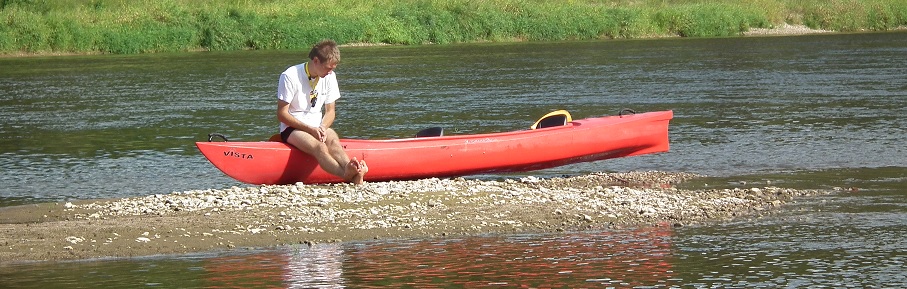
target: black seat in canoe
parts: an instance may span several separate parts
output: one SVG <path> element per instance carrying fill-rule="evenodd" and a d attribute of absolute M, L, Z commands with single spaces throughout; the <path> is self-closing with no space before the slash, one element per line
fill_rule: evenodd
<path fill-rule="evenodd" d="M 438 137 L 443 136 L 443 128 L 441 127 L 431 127 L 419 131 L 418 133 L 417 131 L 416 137 Z"/>

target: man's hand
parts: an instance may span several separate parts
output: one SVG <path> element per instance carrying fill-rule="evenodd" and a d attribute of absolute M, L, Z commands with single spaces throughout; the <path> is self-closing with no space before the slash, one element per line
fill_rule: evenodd
<path fill-rule="evenodd" d="M 321 142 L 324 143 L 326 140 L 326 136 L 325 129 L 323 126 L 319 126 L 319 127 L 313 129 L 312 135 Z"/>

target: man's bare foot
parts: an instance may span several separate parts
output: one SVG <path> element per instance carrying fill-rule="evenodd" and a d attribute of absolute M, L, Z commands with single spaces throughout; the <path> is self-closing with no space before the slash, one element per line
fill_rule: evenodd
<path fill-rule="evenodd" d="M 354 179 L 358 174 L 359 176 L 359 162 L 354 159 L 347 163 L 343 177 L 343 179 L 347 180 L 348 181 L 354 181 Z"/>
<path fill-rule="evenodd" d="M 354 183 L 359 184 L 365 183 L 364 182 L 364 177 L 366 173 L 367 173 L 369 169 L 364 160 L 360 160 L 362 161 L 358 161 L 358 173 L 354 178 Z"/>
<path fill-rule="evenodd" d="M 343 178 L 346 180 L 358 185 L 364 183 L 364 175 L 368 172 L 368 168 L 364 160 L 360 161 L 354 158 L 346 165 L 345 172 Z"/>
<path fill-rule="evenodd" d="M 357 174 L 353 177 L 352 182 L 355 184 L 359 185 L 364 183 L 364 175 L 368 172 L 368 168 L 364 160 L 360 161 L 358 161 L 354 158 L 351 162 L 352 163 L 356 162 L 355 163 L 356 168 L 357 166 Z"/>

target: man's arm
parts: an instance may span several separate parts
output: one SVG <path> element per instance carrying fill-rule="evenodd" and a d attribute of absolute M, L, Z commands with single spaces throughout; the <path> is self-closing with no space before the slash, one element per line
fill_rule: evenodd
<path fill-rule="evenodd" d="M 304 124 L 289 113 L 289 105 L 291 104 L 281 100 L 277 100 L 277 117 L 279 121 L 284 123 L 293 128 L 303 131 L 312 135 L 321 140 L 323 134 L 318 127 L 311 127 Z"/>
<path fill-rule="evenodd" d="M 322 124 L 321 126 L 325 128 L 330 128 L 334 121 L 336 116 L 335 103 L 327 103 L 323 105 L 325 109 L 322 120 Z"/>

